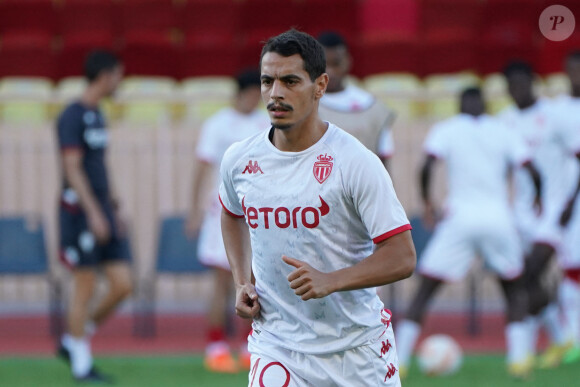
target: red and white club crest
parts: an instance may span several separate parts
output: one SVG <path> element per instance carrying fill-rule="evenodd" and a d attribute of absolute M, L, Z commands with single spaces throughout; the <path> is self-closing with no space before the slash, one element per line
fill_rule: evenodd
<path fill-rule="evenodd" d="M 314 176 L 321 185 L 330 175 L 332 170 L 333 165 L 332 160 L 334 159 L 326 154 L 320 155 L 316 158 L 320 161 L 315 161 L 313 169 Z"/>

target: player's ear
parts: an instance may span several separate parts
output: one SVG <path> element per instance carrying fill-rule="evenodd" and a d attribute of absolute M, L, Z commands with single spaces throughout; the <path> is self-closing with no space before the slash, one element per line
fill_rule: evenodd
<path fill-rule="evenodd" d="M 322 73 L 315 81 L 315 95 L 316 99 L 321 99 L 324 94 L 326 90 L 328 84 L 329 78 L 327 73 Z"/>

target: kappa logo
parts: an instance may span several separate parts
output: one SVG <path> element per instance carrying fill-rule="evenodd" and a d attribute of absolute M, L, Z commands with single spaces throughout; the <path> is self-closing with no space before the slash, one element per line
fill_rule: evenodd
<path fill-rule="evenodd" d="M 332 170 L 333 165 L 332 160 L 334 159 L 326 154 L 317 156 L 318 162 L 317 160 L 314 164 L 313 170 L 314 176 L 321 185 L 330 175 Z"/>
<path fill-rule="evenodd" d="M 252 160 L 250 160 L 248 164 L 242 173 L 243 174 L 247 173 L 246 172 L 250 174 L 257 174 L 258 172 L 262 174 L 264 173 L 259 166 L 257 161 L 252 162 Z"/>

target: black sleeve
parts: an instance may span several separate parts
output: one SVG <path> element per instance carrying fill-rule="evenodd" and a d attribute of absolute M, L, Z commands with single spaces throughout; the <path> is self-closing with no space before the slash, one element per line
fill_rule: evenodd
<path fill-rule="evenodd" d="M 59 147 L 60 149 L 73 148 L 83 148 L 83 133 L 85 128 L 83 120 L 83 113 L 81 109 L 76 108 L 73 106 L 69 106 L 61 115 L 58 121 L 57 126 Z"/>

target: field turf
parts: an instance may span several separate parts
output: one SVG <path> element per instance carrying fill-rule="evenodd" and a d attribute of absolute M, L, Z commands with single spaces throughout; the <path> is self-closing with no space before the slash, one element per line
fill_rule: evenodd
<path fill-rule="evenodd" d="M 203 367 L 201 356 L 193 356 L 135 357 L 97 357 L 95 364 L 116 378 L 116 386 L 139 387 L 177 387 L 181 386 L 196 387 L 224 387 L 247 386 L 247 372 L 230 375 L 219 375 L 206 372 Z M 580 371 L 579 364 L 562 366 L 556 370 L 536 371 L 528 382 L 515 381 L 510 379 L 505 372 L 503 355 L 470 355 L 465 358 L 461 370 L 456 374 L 448 377 L 432 378 L 420 375 L 416 368 L 412 368 L 410 375 L 402 384 L 406 387 L 425 386 L 465 387 L 490 386 L 494 387 L 513 386 L 527 387 L 540 386 L 580 386 Z M 65 364 L 55 358 L 10 358 L 2 357 L 0 361 L 0 386 L 15 387 L 56 387 L 79 386 L 72 381 Z"/>

